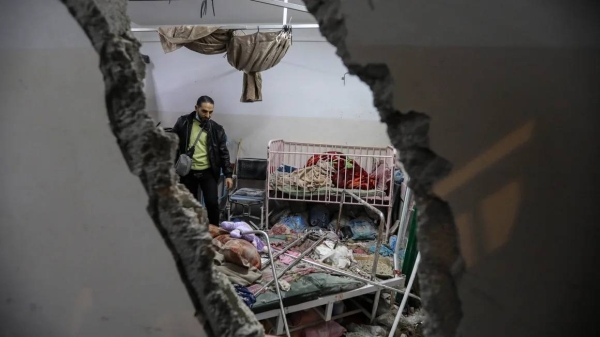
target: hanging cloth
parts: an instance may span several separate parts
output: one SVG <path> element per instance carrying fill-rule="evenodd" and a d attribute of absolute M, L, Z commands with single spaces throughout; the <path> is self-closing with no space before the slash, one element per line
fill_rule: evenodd
<path fill-rule="evenodd" d="M 169 53 L 184 47 L 199 53 L 209 55 L 219 54 L 227 52 L 228 62 L 236 69 L 244 72 L 241 102 L 249 102 L 262 101 L 262 80 L 260 72 L 267 70 L 278 64 L 285 55 L 291 44 L 291 34 L 289 30 L 277 32 L 257 33 L 249 35 L 234 35 L 233 30 L 221 29 L 217 27 L 201 26 L 174 26 L 157 28 L 164 53 Z"/>
<path fill-rule="evenodd" d="M 262 78 L 260 72 L 265 71 L 278 64 L 285 55 L 291 44 L 291 34 L 286 31 L 275 32 L 257 33 L 249 35 L 234 35 L 228 43 L 227 52 L 227 58 L 229 63 L 235 68 L 244 72 L 242 96 L 240 102 L 249 102 L 262 101 Z"/>
<path fill-rule="evenodd" d="M 172 52 L 182 47 L 185 47 L 191 50 L 202 54 L 211 55 L 225 53 L 227 50 L 227 46 L 232 36 L 232 30 L 220 29 L 219 27 L 197 26 L 173 26 L 171 27 L 162 27 L 158 28 L 159 35 L 161 44 L 165 53 Z"/>

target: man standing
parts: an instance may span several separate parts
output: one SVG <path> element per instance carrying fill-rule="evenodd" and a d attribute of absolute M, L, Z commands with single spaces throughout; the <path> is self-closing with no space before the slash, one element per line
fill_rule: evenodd
<path fill-rule="evenodd" d="M 204 201 L 207 211 L 210 224 L 219 225 L 218 182 L 221 171 L 226 178 L 225 182 L 228 189 L 233 188 L 232 170 L 229 153 L 226 144 L 226 135 L 223 127 L 210 119 L 215 108 L 213 99 L 207 96 L 200 96 L 193 112 L 178 119 L 173 128 L 173 132 L 177 134 L 179 138 L 178 154 L 187 152 L 191 154 L 192 162 L 191 171 L 180 180 L 197 199 L 199 190 L 203 193 Z"/>

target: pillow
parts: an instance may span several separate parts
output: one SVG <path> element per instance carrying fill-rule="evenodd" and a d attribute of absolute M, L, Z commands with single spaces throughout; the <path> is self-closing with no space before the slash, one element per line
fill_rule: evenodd
<path fill-rule="evenodd" d="M 228 240 L 223 244 L 220 252 L 224 257 L 226 261 L 233 263 L 240 266 L 247 267 L 255 267 L 260 270 L 261 266 L 261 260 L 260 255 L 256 247 L 247 241 L 242 239 L 232 239 Z M 219 239 L 220 237 L 215 238 Z"/>

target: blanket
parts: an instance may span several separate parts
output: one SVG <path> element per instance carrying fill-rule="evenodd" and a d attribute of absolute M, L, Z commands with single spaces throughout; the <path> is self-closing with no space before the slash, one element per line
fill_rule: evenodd
<path fill-rule="evenodd" d="M 247 286 L 259 280 L 262 276 L 261 271 L 254 267 L 245 267 L 229 262 L 227 262 L 222 254 L 218 252 L 215 252 L 215 256 L 213 260 L 214 265 L 217 270 L 221 272 L 229 279 L 232 284 L 238 284 L 243 286 Z"/>
<path fill-rule="evenodd" d="M 323 162 L 303 168 L 297 170 L 291 173 L 277 172 L 275 180 L 271 185 L 278 186 L 288 186 L 297 187 L 301 189 L 310 191 L 325 187 L 329 187 L 333 186 L 331 175 L 333 169 L 330 164 L 324 161 Z"/>
<path fill-rule="evenodd" d="M 331 178 L 332 182 L 339 188 L 356 189 L 362 189 L 369 190 L 375 188 L 375 178 L 371 176 L 361 167 L 354 160 L 349 158 L 341 152 L 331 151 L 326 154 L 318 155 L 313 155 L 307 162 L 305 168 L 312 167 L 324 162 L 333 167 Z"/>

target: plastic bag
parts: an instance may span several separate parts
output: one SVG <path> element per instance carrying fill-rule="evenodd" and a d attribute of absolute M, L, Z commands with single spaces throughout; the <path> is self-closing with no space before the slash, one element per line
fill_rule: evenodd
<path fill-rule="evenodd" d="M 334 250 L 327 246 L 323 244 L 322 244 L 315 248 L 315 253 L 318 258 L 321 262 L 330 257 L 334 254 Z"/>
<path fill-rule="evenodd" d="M 394 251 L 384 245 L 381 245 L 380 248 L 379 252 L 380 256 L 388 257 L 394 255 Z M 369 247 L 369 252 L 370 254 L 374 254 L 376 249 L 376 245 L 374 244 Z"/>
<path fill-rule="evenodd" d="M 333 264 L 333 266 L 340 269 L 344 269 L 351 265 L 351 261 L 353 260 L 352 251 L 350 250 L 345 246 L 339 246 L 334 250 L 334 254 L 330 258 Z"/>
<path fill-rule="evenodd" d="M 389 243 L 388 241 L 389 247 L 392 247 L 390 248 L 395 249 L 396 241 L 397 241 L 397 237 L 398 236 L 394 235 L 389 238 Z"/>
<path fill-rule="evenodd" d="M 326 228 L 329 223 L 330 217 L 330 213 L 328 208 L 324 205 L 316 205 L 310 208 L 310 226 L 317 226 L 321 228 Z"/>
<path fill-rule="evenodd" d="M 230 239 L 222 246 L 221 253 L 226 261 L 245 267 L 251 267 L 253 266 L 260 270 L 261 266 L 261 259 L 257 249 L 252 244 L 245 240 L 241 239 Z"/>
<path fill-rule="evenodd" d="M 349 221 L 348 226 L 352 230 L 352 235 L 351 240 L 372 240 L 376 239 L 377 235 L 377 230 L 373 223 L 371 219 L 365 216 L 360 217 Z"/>
<path fill-rule="evenodd" d="M 278 222 L 290 228 L 292 231 L 297 232 L 302 232 L 306 230 L 308 226 L 308 225 L 306 221 L 302 215 L 296 214 L 295 215 L 291 215 L 283 218 Z"/>
<path fill-rule="evenodd" d="M 339 227 L 341 228 L 347 226 L 348 222 L 350 221 L 348 217 L 343 215 L 342 215 L 340 219 L 340 223 Z M 329 225 L 330 229 L 334 229 L 337 227 L 338 221 L 337 216 L 334 216 Z"/>
<path fill-rule="evenodd" d="M 395 184 L 401 184 L 404 180 L 404 176 L 402 171 L 398 169 L 394 171 L 393 177 Z"/>

